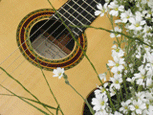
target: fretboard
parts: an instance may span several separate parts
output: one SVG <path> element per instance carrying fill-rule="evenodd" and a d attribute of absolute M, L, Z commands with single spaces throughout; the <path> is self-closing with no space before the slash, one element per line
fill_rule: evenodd
<path fill-rule="evenodd" d="M 57 10 L 58 13 L 61 17 L 65 23 L 71 30 L 76 37 L 80 36 L 81 32 L 82 34 L 86 28 L 79 27 L 75 28 L 70 25 L 72 25 L 76 26 L 89 25 L 96 19 L 96 15 L 95 17 L 94 13 L 96 9 L 96 6 L 99 2 L 103 4 L 104 4 L 104 0 L 71 0 L 67 1 L 61 8 Z M 55 13 L 56 18 L 58 18 L 58 17 Z"/>

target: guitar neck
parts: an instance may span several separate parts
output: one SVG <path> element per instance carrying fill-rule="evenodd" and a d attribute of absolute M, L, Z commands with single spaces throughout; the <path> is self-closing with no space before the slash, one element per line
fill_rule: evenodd
<path fill-rule="evenodd" d="M 95 14 L 94 16 L 94 12 L 96 9 L 96 4 L 100 2 L 100 0 L 70 0 L 67 2 L 61 7 L 57 10 L 58 13 L 61 17 L 65 23 L 71 30 L 76 37 L 80 36 L 81 32 L 82 34 L 86 28 L 78 27 L 72 27 L 73 24 L 73 26 L 77 26 L 90 25 L 96 18 Z M 57 14 L 56 13 L 56 18 L 58 18 Z"/>

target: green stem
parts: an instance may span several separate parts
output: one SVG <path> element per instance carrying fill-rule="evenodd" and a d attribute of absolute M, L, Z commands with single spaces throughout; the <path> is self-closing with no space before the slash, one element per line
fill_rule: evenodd
<path fill-rule="evenodd" d="M 125 77 L 123 75 L 123 85 L 126 92 L 126 96 L 129 94 L 127 90 L 126 81 Z"/>
<path fill-rule="evenodd" d="M 98 29 L 106 31 L 110 33 L 120 34 L 128 38 L 129 39 L 133 40 L 137 40 L 141 43 L 146 45 L 152 48 L 153 48 L 153 46 L 150 45 L 144 42 L 140 39 L 137 37 L 132 37 L 123 33 L 119 32 L 115 32 L 101 27 L 95 27 L 87 25 L 81 26 L 76 26 L 70 25 L 73 27 L 80 27 L 85 28 L 83 27 L 90 28 Z"/>
<path fill-rule="evenodd" d="M 49 0 L 47 0 L 57 15 L 62 22 L 62 23 L 66 28 L 69 32 L 70 34 L 77 44 L 81 49 L 84 55 L 87 59 L 90 64 L 94 70 L 97 76 L 99 81 L 100 81 L 101 84 L 103 84 L 99 77 L 99 75 L 94 65 L 91 61 L 86 54 L 86 53 L 83 49 L 81 45 L 80 45 L 78 41 L 74 36 L 70 29 L 69 28 L 65 23 L 58 13 L 57 12 L 53 5 L 52 4 Z"/>
<path fill-rule="evenodd" d="M 109 73 L 110 77 L 112 77 L 112 75 L 109 67 L 106 63 L 106 67 Z"/>
<path fill-rule="evenodd" d="M 105 90 L 107 95 L 110 102 L 110 105 L 114 112 L 116 111 L 116 108 L 115 108 L 111 98 L 110 95 L 110 93 L 106 90 Z"/>
<path fill-rule="evenodd" d="M 57 108 L 51 106 L 43 103 L 41 102 L 36 101 L 32 99 L 21 96 L 17 96 L 19 95 L 16 96 L 19 97 L 23 99 L 29 100 L 29 101 L 37 103 L 41 105 L 43 105 L 51 109 L 55 109 L 56 111 Z M 9 96 L 14 96 L 16 95 L 7 94 L 0 94 L 0 95 Z"/>
<path fill-rule="evenodd" d="M 39 102 L 41 101 L 33 94 L 26 88 L 21 84 L 23 83 L 21 83 L 7 72 L 4 68 L 0 67 L 0 69 L 4 72 L 12 79 L 16 82 L 26 91 L 31 95 Z M 42 105 L 45 109 L 51 113 L 48 109 L 49 108 L 47 108 Z"/>
<path fill-rule="evenodd" d="M 41 112 L 46 115 L 50 115 L 49 114 L 37 107 L 31 103 L 23 99 L 8 89 L 2 85 L 0 83 L 0 86 L 7 90 L 9 92 L 23 101 L 32 106 Z"/>
<path fill-rule="evenodd" d="M 115 32 L 114 27 L 113 20 L 113 16 L 110 17 L 107 15 L 108 18 L 111 23 L 113 31 Z M 120 46 L 121 48 L 119 40 L 116 35 L 115 33 L 115 35 L 119 48 Z"/>
<path fill-rule="evenodd" d="M 119 106 L 121 102 L 120 97 L 120 96 L 117 90 L 116 89 L 116 94 L 117 98 L 118 102 L 117 100 L 118 104 Z"/>
<path fill-rule="evenodd" d="M 122 95 L 123 91 L 122 93 L 122 88 L 120 88 L 120 95 L 123 102 L 123 93 Z"/>
<path fill-rule="evenodd" d="M 58 115 L 58 114 L 59 104 L 56 110 L 56 115 Z"/>
<path fill-rule="evenodd" d="M 75 89 L 72 85 L 68 83 L 69 86 L 82 98 L 87 105 L 91 113 L 94 115 L 94 111 L 91 106 L 85 98 Z"/>
<path fill-rule="evenodd" d="M 61 108 L 60 107 L 58 102 L 51 88 L 49 84 L 43 71 L 41 67 L 40 66 L 41 70 L 41 71 L 44 77 L 47 84 L 52 95 L 57 104 L 60 111 L 61 111 L 62 115 L 64 115 L 64 114 Z"/>
<path fill-rule="evenodd" d="M 43 71 L 41 66 L 40 65 L 39 60 L 38 62 L 37 55 L 35 55 L 36 58 L 35 58 L 39 66 L 39 68 L 40 68 L 44 78 L 47 84 L 52 95 L 54 99 L 59 107 L 62 114 L 63 115 L 64 115 L 64 114 L 61 109 L 57 100 L 51 88 L 45 75 Z M 25 30 L 26 32 L 26 29 Z M 29 38 L 28 39 L 29 41 Z M 32 50 L 33 50 L 33 49 L 32 48 Z M 47 109 L 47 108 L 46 107 L 46 109 Z M 50 111 L 50 113 L 51 113 L 51 112 Z"/>
<path fill-rule="evenodd" d="M 30 94 L 36 99 L 38 100 L 38 98 L 34 95 L 27 89 L 16 79 L 7 72 L 4 68 L 0 67 L 0 69 L 6 73 L 9 77 L 15 81 L 26 91 Z"/>

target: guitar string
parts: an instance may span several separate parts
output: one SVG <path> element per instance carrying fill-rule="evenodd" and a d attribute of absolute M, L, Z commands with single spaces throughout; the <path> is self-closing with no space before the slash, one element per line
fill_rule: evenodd
<path fill-rule="evenodd" d="M 93 0 L 90 4 L 94 1 L 96 0 Z M 68 44 L 72 39 L 67 43 Z M 90 6 L 91 8 L 91 5 L 87 5 Z M 85 17 L 87 15 L 86 13 Z M 87 7 L 86 6 L 86 8 L 87 8 Z M 76 11 L 77 11 L 77 10 L 76 9 Z M 91 13 L 91 10 L 90 11 Z M 78 13 L 79 13 L 79 12 L 78 11 Z"/>
<path fill-rule="evenodd" d="M 10 63 L 6 69 L 9 67 L 10 67 L 10 64 L 11 66 L 13 62 L 19 58 L 22 54 L 22 52 L 11 64 Z M 48 29 L 40 35 L 39 36 L 43 35 Z M 50 34 L 52 34 L 57 30 L 55 30 Z M 41 47 L 42 42 L 41 44 L 37 47 L 38 49 L 40 45 Z M 26 50 L 25 49 L 23 53 L 28 49 L 28 47 Z M 35 42 L 39 39 L 37 39 L 33 42 Z M 56 37 L 53 41 L 53 43 L 55 39 L 56 41 Z M 49 27 L 50 28 L 53 24 Z M 43 43 L 45 41 L 44 39 Z M 1 72 L 0 76 L 2 74 Z M 64 30 L 61 32 L 62 33 Z M 58 29 L 57 27 L 56 29 Z M 48 37 L 50 37 L 49 35 Z M 90 2 L 90 4 L 91 4 L 91 3 Z M 82 4 L 81 3 L 81 5 L 82 5 Z M 90 6 L 91 8 L 91 5 Z M 70 9 L 70 8 L 69 7 L 69 9 Z M 74 13 L 74 12 L 73 11 L 73 13 Z M 54 22 L 54 24 L 55 24 L 55 23 Z M 60 26 L 61 26 L 61 25 L 60 24 Z M 59 35 L 60 35 L 60 34 L 59 33 Z M 63 48 L 62 47 L 62 49 L 63 49 Z"/>
<path fill-rule="evenodd" d="M 51 26 L 49 28 L 40 35 L 39 36 L 43 35 Z M 23 53 L 19 54 L 22 55 L 27 49 L 28 51 L 28 48 L 24 50 Z M 13 62 L 9 64 L 7 68 L 13 63 Z M 39 39 L 37 39 L 33 42 L 35 42 Z M 18 57 L 14 60 L 16 60 L 20 57 Z M 24 41 L 21 45 L 26 42 Z M 56 23 L 55 21 L 54 23 Z M 54 25 L 53 23 L 52 25 Z M 43 25 L 44 25 L 44 24 L 43 23 Z M 36 33 L 36 32 L 35 31 L 35 33 Z M 34 34 L 33 33 L 33 35 L 34 35 Z M 1 75 L 1 74 L 0 73 L 0 75 Z"/>
<path fill-rule="evenodd" d="M 24 91 L 20 92 L 21 93 Z M 30 84 L 29 83 L 29 85 L 30 85 Z"/>
<path fill-rule="evenodd" d="M 9 74 L 12 74 L 24 61 L 23 61 Z M 8 77 L 7 77 L 0 83 L 2 84 Z M 12 64 L 7 67 L 7 68 L 12 65 L 14 61 L 11 63 Z M 19 57 L 15 58 L 18 59 L 21 55 L 20 53 Z M 57 26 L 60 27 L 60 26 L 61 25 Z M 27 50 L 26 48 L 25 52 Z M 58 21 L 57 19 L 56 22 Z M 50 28 L 52 25 L 49 27 Z M 1 75 L 3 72 L 2 70 L 2 72 Z M 55 30 L 54 29 L 54 31 L 55 31 Z M 40 36 L 41 36 L 41 35 L 40 34 Z M 47 38 L 46 37 L 46 39 L 47 39 Z M 35 41 L 36 41 L 36 40 L 35 39 Z M 30 55 L 31 55 L 31 54 L 30 53 Z"/>
<path fill-rule="evenodd" d="M 29 47 L 23 51 L 22 53 L 19 54 L 20 55 L 15 58 L 5 69 L 6 70 L 21 56 L 21 57 L 24 52 L 26 52 L 30 48 Z M 41 35 L 38 36 L 39 37 L 45 33 L 45 31 Z M 46 32 L 49 28 L 46 29 Z M 0 76 L 3 72 L 0 73 Z M 55 24 L 56 22 L 52 23 Z M 58 20 L 56 20 L 57 22 Z M 50 27 L 52 27 L 51 25 Z M 36 42 L 36 40 L 34 42 Z M 25 41 L 24 41 L 25 44 Z M 37 39 L 37 40 L 39 40 Z"/>
<path fill-rule="evenodd" d="M 20 65 L 23 63 L 22 61 Z M 90 5 L 92 3 L 91 1 Z M 82 5 L 82 4 L 81 3 L 81 5 Z M 86 15 L 87 15 L 87 14 L 86 13 Z M 71 38 L 71 40 L 72 40 L 72 39 Z M 70 41 L 69 40 L 69 42 L 70 42 Z M 14 71 L 15 71 L 15 70 L 14 69 Z M 12 73 L 12 72 L 11 71 L 11 73 Z"/>
<path fill-rule="evenodd" d="M 20 65 L 21 65 L 21 64 L 20 63 Z"/>
<path fill-rule="evenodd" d="M 52 15 L 51 18 L 50 18 L 41 26 L 29 37 L 32 37 L 39 29 L 40 31 L 40 27 L 41 29 L 43 25 L 44 26 L 52 17 L 53 19 Z M 18 48 L 24 44 L 27 40 L 25 41 L 16 49 L 15 50 L 14 52 L 17 51 Z M 0 65 L 6 60 L 8 59 L 9 56 L 10 57 L 13 53 L 12 54 L 8 56 Z M 0 83 L 2 84 L 8 77 L 7 77 Z M 65 6 L 67 4 L 62 5 Z M 21 65 L 23 62 L 20 63 L 20 64 Z M 2 70 L 2 73 L 0 75 L 4 72 Z M 21 52 L 20 56 L 22 54 Z M 16 69 L 18 68 L 17 66 Z M 69 0 L 68 2 L 70 2 Z M 57 19 L 56 21 L 58 21 Z M 59 10 L 60 10 L 60 9 L 59 8 Z M 51 26 L 52 26 L 52 25 L 51 24 Z M 27 49 L 26 48 L 26 50 L 27 50 Z M 13 60 L 13 62 L 14 62 L 14 61 Z M 13 63 L 12 62 L 12 64 L 13 64 Z M 9 64 L 9 66 L 10 66 L 10 65 Z M 13 71 L 14 71 L 14 70 L 13 69 Z M 11 73 L 12 73 L 12 72 L 11 71 Z"/>
<path fill-rule="evenodd" d="M 89 7 L 90 5 L 92 9 L 95 10 L 95 8 L 93 7 L 85 1 L 84 1 Z"/>
<path fill-rule="evenodd" d="M 24 41 L 20 46 L 17 47 L 19 48 L 17 48 L 6 57 L 0 64 L 0 65 L 4 63 L 7 59 L 17 51 L 18 51 L 18 49 L 28 40 Z M 37 29 L 37 30 L 33 33 L 34 34 L 29 37 L 31 38 L 31 36 L 33 36 L 39 29 L 43 27 L 43 25 Z M 45 25 L 51 18 L 47 20 L 46 23 L 43 24 Z M 69 0 L 65 3 L 70 3 L 69 2 L 71 1 Z M 94 1 L 97 3 L 99 3 L 97 1 L 93 0 Z M 62 6 L 67 5 L 65 4 Z M 83 1 L 84 1 L 85 0 L 83 0 Z"/>
<path fill-rule="evenodd" d="M 89 12 L 90 16 L 92 16 L 94 18 L 96 17 L 90 13 Z M 79 6 L 79 4 L 73 0 L 72 1 Z M 86 11 L 87 13 L 88 11 L 81 6 L 80 7 Z"/>
<path fill-rule="evenodd" d="M 17 51 L 19 51 L 17 50 L 28 40 L 26 40 L 19 46 L 17 47 L 19 48 L 17 48 L 10 54 L 8 54 L 10 55 L 6 57 L 0 64 L 0 65 L 6 61 L 9 57 Z M 38 32 L 40 29 L 41 28 L 52 18 L 54 17 L 51 17 L 41 26 L 31 35 L 30 36 L 29 40 L 36 32 Z M 69 2 L 70 2 L 70 0 L 66 1 Z M 62 5 L 65 6 L 67 4 Z M 60 10 L 60 9 L 59 8 L 59 10 Z"/>
<path fill-rule="evenodd" d="M 72 39 L 67 43 L 68 44 Z M 62 50 L 64 48 L 63 46 Z M 66 35 L 65 38 L 67 37 Z M 56 38 L 55 37 L 55 39 L 56 39 Z M 64 40 L 64 39 L 63 38 L 63 40 Z M 21 63 L 22 63 L 22 62 L 21 61 Z"/>
<path fill-rule="evenodd" d="M 68 43 L 72 40 L 74 39 L 70 39 L 65 46 L 67 46 Z M 88 6 L 92 7 L 91 6 L 91 5 L 88 4 Z M 80 14 L 76 17 L 77 18 Z M 60 40 L 63 41 L 64 39 Z M 58 44 L 61 43 L 60 41 Z M 87 15 L 86 13 L 85 17 Z M 93 1 L 90 3 L 91 4 Z M 64 47 L 61 49 L 62 50 Z M 66 35 L 65 39 L 66 37 L 67 37 Z M 81 5 L 82 5 L 82 4 L 81 3 Z M 87 7 L 86 6 L 86 8 L 87 8 Z M 94 10 L 95 10 L 95 9 L 94 8 Z M 82 11 L 81 12 L 82 14 Z M 72 14 L 73 14 L 73 13 L 72 12 Z M 82 19 L 81 18 L 81 20 L 82 20 Z M 72 22 L 73 22 L 73 21 L 72 20 Z"/>
<path fill-rule="evenodd" d="M 31 72 L 29 75 L 31 75 L 33 73 Z M 23 81 L 25 81 L 26 78 L 25 77 Z M 22 73 L 26 70 L 24 67 L 24 71 Z M 18 77 L 19 77 L 21 73 L 20 73 Z M 34 70 L 37 69 L 36 67 Z M 10 83 L 9 87 L 11 85 Z M 30 85 L 29 83 L 28 87 Z M 20 92 L 21 93 L 24 91 Z M 28 75 L 28 77 L 29 77 L 29 76 Z M 31 81 L 31 83 L 32 83 L 32 82 Z M 7 87 L 8 87 L 8 86 L 7 85 Z M 14 88 L 14 90 L 15 90 L 15 89 Z"/>
<path fill-rule="evenodd" d="M 10 63 L 6 68 L 6 69 L 10 67 L 21 55 L 22 57 L 22 54 L 26 52 L 29 48 L 29 47 L 26 49 L 21 53 L 19 55 L 17 58 L 14 59 L 16 60 L 12 60 L 14 61 Z M 59 19 L 57 20 L 50 26 L 41 34 L 37 37 L 40 37 L 41 36 L 51 28 Z M 40 27 L 36 30 L 36 32 L 34 32 L 34 34 L 32 34 L 29 38 L 29 39 L 39 30 L 40 30 L 42 26 Z M 51 34 L 53 34 L 62 24 L 58 26 Z M 19 47 L 23 45 L 28 39 L 24 41 Z M 54 17 L 51 17 L 51 18 L 47 20 L 44 25 L 43 23 L 43 27 L 46 23 L 47 21 L 48 23 L 48 20 L 49 20 Z M 38 41 L 38 40 L 37 38 L 34 42 Z M 0 73 L 0 74 L 1 75 L 3 72 Z M 78 1 L 79 0 L 77 0 L 77 1 Z M 64 5 L 65 5 L 65 4 L 64 3 Z M 61 10 L 61 9 L 60 8 L 60 10 Z M 64 13 L 65 15 L 65 12 Z M 53 16 L 54 16 L 54 15 L 53 14 Z M 60 35 L 60 34 L 59 33 L 59 35 Z M 39 44 L 39 46 L 40 46 L 40 45 Z M 17 47 L 17 49 L 18 49 L 18 48 Z M 1 65 L 1 64 L 0 63 L 0 65 Z"/>
<path fill-rule="evenodd" d="M 72 39 L 69 41 L 68 42 L 65 46 L 67 46 L 67 45 Z M 60 43 L 59 41 L 58 45 Z M 64 48 L 63 46 L 62 50 Z M 79 15 L 76 17 L 77 18 Z M 63 38 L 62 41 L 64 40 Z M 92 3 L 91 1 L 90 5 L 91 3 Z M 81 3 L 81 5 L 82 5 L 82 4 Z M 89 6 L 89 5 L 88 4 L 88 6 Z M 92 6 L 90 6 L 90 7 L 91 7 Z M 63 9 L 64 9 L 64 8 L 63 7 Z M 82 12 L 81 11 L 81 13 L 82 13 Z M 73 13 L 72 12 L 72 14 L 73 14 Z M 72 22 L 73 22 L 73 21 L 72 20 Z M 62 32 L 61 31 L 61 33 L 62 33 Z M 65 38 L 66 38 L 66 37 L 65 36 Z M 55 39 L 56 39 L 56 38 L 55 37 Z"/>

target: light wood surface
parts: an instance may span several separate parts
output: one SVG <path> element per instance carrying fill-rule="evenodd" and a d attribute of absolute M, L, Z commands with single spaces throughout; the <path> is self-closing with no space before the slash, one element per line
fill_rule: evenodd
<path fill-rule="evenodd" d="M 16 41 L 16 33 L 17 27 L 19 23 L 23 18 L 25 16 L 31 12 L 38 9 L 47 8 L 51 8 L 47 0 L 2 0 L 0 3 L 0 63 L 12 53 L 18 47 Z M 11 73 L 25 58 L 20 54 L 22 53 L 18 50 L 12 55 L 3 63 L 0 66 L 4 68 L 13 76 L 20 81 L 20 82 L 43 102 L 51 105 L 57 107 L 56 103 L 51 95 L 44 79 L 40 70 L 35 66 L 30 63 L 26 60 L 12 73 Z M 87 50 L 87 54 L 97 69 L 98 73 L 102 73 L 106 71 L 106 67 L 105 66 L 108 60 L 111 59 L 111 48 L 113 39 L 109 37 L 109 33 L 103 31 L 92 29 L 88 29 L 85 31 L 87 38 L 88 43 Z M 64 79 L 52 78 L 53 75 L 51 71 L 47 71 L 43 70 L 46 76 L 55 95 L 56 96 L 65 115 L 82 115 L 83 101 L 69 86 L 65 84 Z M 76 66 L 70 69 L 65 72 L 68 76 L 69 82 L 85 97 L 94 89 L 99 82 L 94 71 L 89 63 L 85 57 L 84 57 L 82 61 Z M 12 97 L 0 96 L 0 115 L 42 115 L 42 113 L 37 110 L 16 97 Z M 0 75 L 0 83 L 12 91 L 16 93 L 21 96 L 28 97 L 34 99 L 30 95 L 23 90 L 19 85 L 12 80 L 4 73 Z M 92 26 L 101 27 L 108 28 L 106 29 L 111 29 L 110 21 L 106 17 L 98 17 L 92 24 Z M 50 0 L 55 7 L 57 9 L 64 4 L 68 0 Z M 7 66 L 13 62 L 17 55 L 21 55 L 19 59 L 12 64 L 8 69 Z M 7 91 L 0 87 L 0 93 L 8 94 Z M 21 72 L 27 65 L 29 67 L 23 72 Z M 42 107 L 38 105 L 38 107 L 44 108 Z M 0 69 L 0 73 L 2 72 Z"/>

